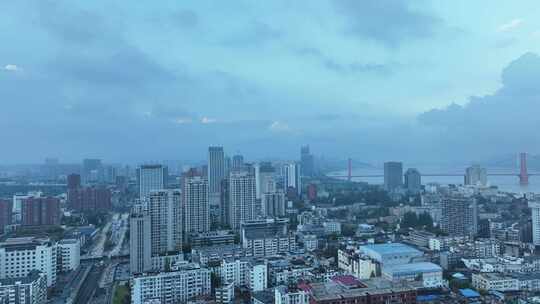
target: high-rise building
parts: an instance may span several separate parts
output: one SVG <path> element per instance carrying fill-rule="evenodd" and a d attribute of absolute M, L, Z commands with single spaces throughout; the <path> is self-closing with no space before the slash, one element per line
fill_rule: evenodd
<path fill-rule="evenodd" d="M 67 176 L 67 186 L 68 190 L 72 189 L 76 189 L 81 187 L 81 176 L 78 174 L 71 174 Z"/>
<path fill-rule="evenodd" d="M 476 198 L 455 194 L 443 197 L 441 205 L 442 209 L 441 224 L 441 229 L 451 236 L 473 236 L 477 234 L 478 226 L 478 212 Z"/>
<path fill-rule="evenodd" d="M 403 185 L 403 166 L 401 162 L 386 162 L 384 165 L 384 186 L 387 191 L 394 191 L 400 189 Z"/>
<path fill-rule="evenodd" d="M 262 162 L 255 166 L 256 184 L 257 187 L 256 192 L 257 199 L 261 199 L 263 193 L 275 192 L 276 188 L 275 169 L 270 162 Z"/>
<path fill-rule="evenodd" d="M 77 239 L 64 239 L 59 241 L 57 251 L 58 260 L 57 262 L 58 270 L 63 272 L 67 272 L 75 270 L 79 267 L 80 263 L 80 241 Z"/>
<path fill-rule="evenodd" d="M 144 210 L 134 210 L 130 216 L 130 270 L 132 274 L 141 273 L 148 271 L 152 269 L 151 250 L 151 222 L 150 215 Z"/>
<path fill-rule="evenodd" d="M 189 174 L 189 172 L 183 176 L 183 195 L 184 217 L 185 221 L 184 226 L 184 230 L 187 234 L 206 232 L 210 230 L 210 223 L 209 212 L 210 214 L 208 191 L 208 180 L 202 176 L 194 174 Z"/>
<path fill-rule="evenodd" d="M 178 190 L 159 190 L 150 192 L 148 204 L 148 210 L 150 215 L 151 227 L 151 251 L 152 255 L 156 255 L 182 250 L 182 222 L 181 199 L 181 192 Z"/>
<path fill-rule="evenodd" d="M 302 176 L 311 177 L 314 175 L 314 158 L 312 154 L 310 153 L 310 149 L 309 145 L 305 146 L 302 146 L 301 149 L 301 174 Z"/>
<path fill-rule="evenodd" d="M 222 180 L 221 184 L 220 203 L 220 211 L 221 217 L 220 221 L 223 227 L 231 227 L 231 222 L 230 218 L 231 214 L 230 205 L 229 178 Z"/>
<path fill-rule="evenodd" d="M 409 168 L 405 173 L 405 187 L 409 193 L 417 193 L 421 191 L 421 175 L 419 171 L 417 169 L 413 168 Z"/>
<path fill-rule="evenodd" d="M 284 217 L 285 215 L 286 208 L 285 195 L 283 191 L 277 190 L 278 191 L 265 193 L 262 196 L 263 215 L 269 217 Z"/>
<path fill-rule="evenodd" d="M 84 159 L 83 162 L 82 171 L 82 175 L 83 183 L 86 184 L 93 183 L 101 181 L 102 169 L 102 163 L 101 159 Z"/>
<path fill-rule="evenodd" d="M 11 225 L 12 223 L 13 214 L 12 212 L 13 206 L 12 201 L 4 200 L 0 199 L 0 233 L 4 234 L 6 230 L 6 226 Z"/>
<path fill-rule="evenodd" d="M 465 179 L 465 185 L 482 186 L 486 186 L 487 184 L 487 169 L 483 168 L 478 165 L 474 165 L 470 167 L 469 166 L 466 170 Z"/>
<path fill-rule="evenodd" d="M 103 186 L 90 186 L 86 187 L 81 187 L 72 189 L 68 188 L 67 199 L 68 206 L 73 210 L 78 212 L 91 211 L 107 211 L 111 210 L 112 206 L 111 197 L 112 196 L 111 191 Z"/>
<path fill-rule="evenodd" d="M 139 198 L 142 200 L 147 199 L 151 191 L 161 190 L 167 188 L 168 172 L 167 167 L 158 164 L 156 165 L 144 165 L 140 166 L 137 170 L 137 178 L 139 189 Z"/>
<path fill-rule="evenodd" d="M 291 163 L 283 166 L 283 170 L 282 173 L 284 180 L 284 189 L 286 192 L 289 188 L 293 188 L 298 195 L 302 194 L 301 193 L 302 188 L 301 181 L 301 167 L 299 163 Z"/>
<path fill-rule="evenodd" d="M 240 170 L 243 168 L 244 164 L 244 159 L 242 155 L 234 155 L 232 159 L 232 169 L 235 170 Z"/>
<path fill-rule="evenodd" d="M 21 209 L 22 226 L 31 226 L 54 225 L 60 225 L 61 216 L 60 209 L 60 201 L 58 198 L 50 197 L 29 197 L 22 200 Z"/>
<path fill-rule="evenodd" d="M 536 199 L 529 200 L 528 205 L 531 210 L 532 226 L 532 240 L 534 245 L 536 246 L 540 246 L 540 199 L 536 198 Z"/>
<path fill-rule="evenodd" d="M 23 237 L 18 238 L 10 238 L 0 244 L 0 271 L 0 279 L 9 278 L 20 278 L 29 275 L 32 271 L 37 270 L 45 274 L 47 279 L 47 286 L 50 287 L 56 283 L 57 267 L 57 245 L 47 238 Z"/>
<path fill-rule="evenodd" d="M 220 188 L 221 182 L 225 177 L 225 157 L 223 147 L 209 147 L 208 169 L 208 173 L 209 193 L 211 194 L 220 193 Z"/>
<path fill-rule="evenodd" d="M 231 171 L 229 179 L 229 211 L 230 225 L 233 230 L 239 231 L 241 222 L 254 219 L 258 210 L 256 196 L 256 186 L 255 177 L 251 170 L 243 170 L 239 171 Z"/>

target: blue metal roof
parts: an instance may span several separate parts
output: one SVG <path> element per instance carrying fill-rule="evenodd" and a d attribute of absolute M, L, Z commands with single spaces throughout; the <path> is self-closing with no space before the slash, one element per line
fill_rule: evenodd
<path fill-rule="evenodd" d="M 467 298 L 473 298 L 480 297 L 480 294 L 474 290 L 470 289 L 461 289 L 459 290 L 461 294 L 461 295 Z"/>
<path fill-rule="evenodd" d="M 390 272 L 395 275 L 396 274 L 412 274 L 419 273 L 434 272 L 438 272 L 436 271 L 442 272 L 442 268 L 438 265 L 433 263 L 427 262 L 419 262 L 417 263 L 403 264 L 397 265 L 385 266 L 383 270 L 385 272 Z"/>
<path fill-rule="evenodd" d="M 398 253 L 405 254 L 422 254 L 422 252 L 410 246 L 400 243 L 386 243 L 384 244 L 377 244 L 363 245 L 360 247 L 376 252 L 381 255 L 394 254 Z"/>

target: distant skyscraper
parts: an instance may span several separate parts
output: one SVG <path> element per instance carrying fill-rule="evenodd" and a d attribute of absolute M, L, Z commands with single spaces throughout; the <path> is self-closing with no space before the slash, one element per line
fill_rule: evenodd
<path fill-rule="evenodd" d="M 234 155 L 232 159 L 232 166 L 233 170 L 239 170 L 243 168 L 244 164 L 244 159 L 242 155 Z"/>
<path fill-rule="evenodd" d="M 208 169 L 208 173 L 209 193 L 211 194 L 215 194 L 220 192 L 220 188 L 221 182 L 225 177 L 225 157 L 223 147 L 209 147 Z"/>
<path fill-rule="evenodd" d="M 194 174 L 189 174 L 189 172 L 184 176 L 183 185 L 184 208 L 185 220 L 185 233 L 198 233 L 210 231 L 209 205 L 208 190 L 208 181 L 202 176 Z"/>
<path fill-rule="evenodd" d="M 142 200 L 147 198 L 151 191 L 166 189 L 167 185 L 168 173 L 167 167 L 157 164 L 155 165 L 144 165 L 140 166 L 137 170 L 137 178 L 139 189 L 139 198 Z"/>
<path fill-rule="evenodd" d="M 421 191 L 421 176 L 420 172 L 416 169 L 415 168 L 411 168 L 406 171 L 405 176 L 405 186 L 407 190 L 408 191 L 412 193 L 417 193 Z"/>
<path fill-rule="evenodd" d="M 151 254 L 151 222 L 150 215 L 144 210 L 140 210 L 138 211 L 134 211 L 130 216 L 130 269 L 131 273 L 142 273 L 152 269 Z"/>
<path fill-rule="evenodd" d="M 283 169 L 284 185 L 285 191 L 289 188 L 294 188 L 299 196 L 300 193 L 301 195 L 301 176 L 300 171 L 301 173 L 300 164 L 298 163 L 291 163 L 284 166 Z"/>
<path fill-rule="evenodd" d="M 387 191 L 393 191 L 398 189 L 403 186 L 403 166 L 401 162 L 386 162 L 384 165 L 384 186 Z"/>
<path fill-rule="evenodd" d="M 536 246 L 540 246 L 540 200 L 536 199 L 534 200 L 530 200 L 528 204 L 529 208 L 531 208 L 532 220 L 532 240 L 534 245 Z"/>
<path fill-rule="evenodd" d="M 81 176 L 78 174 L 71 174 L 67 176 L 67 184 L 68 190 L 71 189 L 76 189 L 80 187 L 81 187 Z"/>
<path fill-rule="evenodd" d="M 285 195 L 283 191 L 280 190 L 275 192 L 269 193 L 269 192 L 262 194 L 262 206 L 264 207 L 263 211 L 263 215 L 270 217 L 284 217 L 285 215 L 286 204 L 285 199 Z"/>
<path fill-rule="evenodd" d="M 151 223 L 151 249 L 152 255 L 157 255 L 169 252 L 179 251 L 182 247 L 182 223 L 181 200 L 181 192 L 177 190 L 161 190 L 150 192 L 149 197 L 148 207 Z"/>
<path fill-rule="evenodd" d="M 238 231 L 240 228 L 241 222 L 254 219 L 257 211 L 256 188 L 255 176 L 251 170 L 241 170 L 239 171 L 231 171 L 229 181 L 229 215 L 231 228 Z"/>
<path fill-rule="evenodd" d="M 441 229 L 451 236 L 468 236 L 477 234 L 478 224 L 478 213 L 476 199 L 472 197 L 467 197 L 459 195 L 452 195 L 443 198 L 441 206 L 442 206 Z"/>
<path fill-rule="evenodd" d="M 255 167 L 257 187 L 256 194 L 257 192 L 257 199 L 261 198 L 263 193 L 275 192 L 276 188 L 275 173 L 275 169 L 270 162 L 262 162 Z"/>
<path fill-rule="evenodd" d="M 305 146 L 301 146 L 301 175 L 303 176 L 310 177 L 314 175 L 314 158 L 312 154 L 310 153 L 310 149 L 309 145 Z"/>
<path fill-rule="evenodd" d="M 470 167 L 469 166 L 466 170 L 465 179 L 465 185 L 482 186 L 486 186 L 487 184 L 487 169 L 483 168 L 478 165 L 474 165 Z"/>
<path fill-rule="evenodd" d="M 100 181 L 101 176 L 102 172 L 102 163 L 101 159 L 84 159 L 83 162 L 82 174 L 83 184 L 87 184 Z"/>

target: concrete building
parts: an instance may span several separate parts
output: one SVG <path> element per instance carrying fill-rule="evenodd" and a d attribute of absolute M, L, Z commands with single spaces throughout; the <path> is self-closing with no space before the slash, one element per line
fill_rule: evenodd
<path fill-rule="evenodd" d="M 223 284 L 215 289 L 215 293 L 216 303 L 221 304 L 229 304 L 233 302 L 235 297 L 234 289 L 234 285 L 232 281 L 227 283 Z"/>
<path fill-rule="evenodd" d="M 80 241 L 77 239 L 64 239 L 58 242 L 58 246 L 57 254 L 58 260 L 58 270 L 62 272 L 68 272 L 74 270 L 78 268 L 80 264 Z"/>
<path fill-rule="evenodd" d="M 274 290 L 275 293 L 274 298 L 275 299 L 274 304 L 309 304 L 309 295 L 306 291 L 296 288 L 289 288 L 285 286 L 277 286 Z"/>
<path fill-rule="evenodd" d="M 231 171 L 229 179 L 229 216 L 231 228 L 236 231 L 239 231 L 241 223 L 245 221 L 249 221 L 255 219 L 257 212 L 262 208 L 258 208 L 258 202 L 256 199 L 256 183 L 254 174 L 249 170 L 242 170 L 240 171 Z"/>
<path fill-rule="evenodd" d="M 204 247 L 209 246 L 232 245 L 235 243 L 235 235 L 233 231 L 229 230 L 217 230 L 203 233 L 193 234 L 190 237 L 190 243 L 192 248 Z"/>
<path fill-rule="evenodd" d="M 200 296 L 209 295 L 211 288 L 210 271 L 195 264 L 188 264 L 175 268 L 173 271 L 147 274 L 134 277 L 131 281 L 132 289 L 131 291 L 132 303 L 137 304 L 156 303 L 164 304 L 183 303 Z"/>
<path fill-rule="evenodd" d="M 232 158 L 232 170 L 242 170 L 244 166 L 244 159 L 242 155 L 234 155 Z"/>
<path fill-rule="evenodd" d="M 470 167 L 469 166 L 466 170 L 465 177 L 465 185 L 480 186 L 486 186 L 487 184 L 487 169 L 483 168 L 478 165 L 474 165 Z"/>
<path fill-rule="evenodd" d="M 5 304 L 43 304 L 47 303 L 47 279 L 45 274 L 35 270 L 33 270 L 26 276 L 19 278 L 8 278 L 0 279 L 0 303 Z"/>
<path fill-rule="evenodd" d="M 404 177 L 405 179 L 405 187 L 408 192 L 413 193 L 419 193 L 421 190 L 421 175 L 419 171 L 417 169 L 413 168 L 409 168 L 405 173 Z"/>
<path fill-rule="evenodd" d="M 403 164 L 400 162 L 385 162 L 384 165 L 384 186 L 387 191 L 394 191 L 402 188 L 403 184 Z"/>
<path fill-rule="evenodd" d="M 190 176 L 184 176 L 183 187 L 183 191 L 184 221 L 185 219 L 184 227 L 184 231 L 189 234 L 206 232 L 210 230 L 210 219 L 209 215 L 210 211 L 208 192 L 208 180 L 202 176 L 192 175 Z"/>
<path fill-rule="evenodd" d="M 60 208 L 60 201 L 58 198 L 50 197 L 29 197 L 22 200 L 21 205 L 21 225 L 26 226 L 35 226 L 58 225 L 60 224 L 61 217 Z"/>
<path fill-rule="evenodd" d="M 178 190 L 162 190 L 150 192 L 148 210 L 150 215 L 151 231 L 151 249 L 152 255 L 159 255 L 169 252 L 180 251 L 182 248 L 182 222 L 181 199 L 181 192 Z"/>
<path fill-rule="evenodd" d="M 393 281 L 412 281 L 410 282 L 421 280 L 425 288 L 433 288 L 442 287 L 444 282 L 443 281 L 442 268 L 438 265 L 428 262 L 416 262 L 418 263 L 390 265 L 382 267 L 382 276 Z"/>
<path fill-rule="evenodd" d="M 0 199 L 0 234 L 2 234 L 6 232 L 6 230 L 7 226 L 11 225 L 13 221 L 13 206 L 12 201 Z"/>
<path fill-rule="evenodd" d="M 299 196 L 302 190 L 301 175 L 301 165 L 298 163 L 291 163 L 283 166 L 282 170 L 282 174 L 284 179 L 284 186 L 286 193 L 289 188 L 294 188 L 296 192 Z"/>
<path fill-rule="evenodd" d="M 472 197 L 468 197 L 454 194 L 444 197 L 442 200 L 442 204 L 441 229 L 451 236 L 469 236 L 476 235 L 478 230 L 478 211 L 476 199 Z"/>
<path fill-rule="evenodd" d="M 220 193 L 220 189 L 221 181 L 226 177 L 225 170 L 225 157 L 223 147 L 209 147 L 208 164 L 208 177 L 209 193 L 211 194 Z"/>
<path fill-rule="evenodd" d="M 252 291 L 262 291 L 268 287 L 267 276 L 268 278 L 268 268 L 266 262 L 262 260 L 258 260 L 251 258 L 228 258 L 222 260 L 219 269 L 219 275 L 222 282 L 232 282 L 237 287 L 248 287 Z"/>
<path fill-rule="evenodd" d="M 67 203 L 70 209 L 78 212 L 89 211 L 110 211 L 112 206 L 111 201 L 111 197 L 112 195 L 110 190 L 102 186 L 89 186 L 87 187 L 68 188 L 67 195 Z"/>
<path fill-rule="evenodd" d="M 37 270 L 45 274 L 47 281 L 47 287 L 51 287 L 56 283 L 57 265 L 57 245 L 52 242 L 48 239 L 42 239 L 31 237 L 22 237 L 18 238 L 10 238 L 0 244 L 0 279 L 9 278 L 19 278 L 28 276 L 33 270 Z"/>
<path fill-rule="evenodd" d="M 130 270 L 132 274 L 143 273 L 152 270 L 152 262 L 151 258 L 152 254 L 151 249 L 151 222 L 150 215 L 142 209 L 131 213 L 130 216 Z"/>
<path fill-rule="evenodd" d="M 257 257 L 272 256 L 282 253 L 285 253 L 296 249 L 296 242 L 294 234 L 288 231 L 287 227 L 288 223 L 288 219 L 263 219 L 259 220 L 255 220 L 242 222 L 240 232 L 242 247 L 248 251 L 252 255 Z"/>
<path fill-rule="evenodd" d="M 139 198 L 143 200 L 147 199 L 149 195 L 152 191 L 162 190 L 167 188 L 168 171 L 167 167 L 159 164 L 153 165 L 144 165 L 140 166 L 137 170 L 137 179 L 139 191 Z"/>
<path fill-rule="evenodd" d="M 276 190 L 275 169 L 270 162 L 261 162 L 255 167 L 256 177 L 256 183 L 257 187 L 256 192 L 256 198 L 261 200 L 263 193 L 274 193 Z"/>
<path fill-rule="evenodd" d="M 520 289 L 520 281 L 516 278 L 508 276 L 498 273 L 472 273 L 472 286 L 477 289 L 481 290 L 490 291 L 502 291 L 500 292 L 509 291 L 516 291 Z"/>
<path fill-rule="evenodd" d="M 540 246 L 540 200 L 536 199 L 538 200 L 530 200 L 528 203 L 529 208 L 531 209 L 532 227 L 532 234 L 533 244 L 536 246 Z"/>
<path fill-rule="evenodd" d="M 82 169 L 82 178 L 83 184 L 87 184 L 99 182 L 101 180 L 102 174 L 102 163 L 101 159 L 85 159 L 83 160 Z"/>
<path fill-rule="evenodd" d="M 267 217 L 285 217 L 286 212 L 285 192 L 278 190 L 274 192 L 266 192 L 262 194 L 263 215 Z"/>

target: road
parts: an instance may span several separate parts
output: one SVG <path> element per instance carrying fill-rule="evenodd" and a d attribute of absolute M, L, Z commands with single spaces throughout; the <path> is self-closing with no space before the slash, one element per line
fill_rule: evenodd
<path fill-rule="evenodd" d="M 74 304 L 86 304 L 90 302 L 98 286 L 98 282 L 99 282 L 104 269 L 105 269 L 105 265 L 93 265 L 87 277 L 83 283 L 80 290 L 75 299 Z"/>
<path fill-rule="evenodd" d="M 127 230 L 128 230 L 128 221 L 129 215 L 128 213 L 124 213 L 114 219 L 116 220 L 120 220 L 119 237 L 114 247 L 108 254 L 109 257 L 116 256 L 122 254 L 122 246 L 124 242 Z"/>

